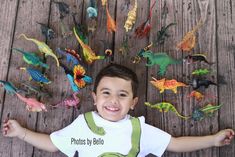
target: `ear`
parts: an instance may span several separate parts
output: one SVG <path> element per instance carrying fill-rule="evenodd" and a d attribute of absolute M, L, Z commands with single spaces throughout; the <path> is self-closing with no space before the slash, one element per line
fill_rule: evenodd
<path fill-rule="evenodd" d="M 135 107 L 138 102 L 138 97 L 136 97 L 133 99 L 133 103 L 130 107 L 131 110 L 134 110 Z"/>
<path fill-rule="evenodd" d="M 93 92 L 92 91 L 93 102 L 94 100 L 94 105 L 96 105 L 96 98 L 97 98 L 95 93 Z"/>

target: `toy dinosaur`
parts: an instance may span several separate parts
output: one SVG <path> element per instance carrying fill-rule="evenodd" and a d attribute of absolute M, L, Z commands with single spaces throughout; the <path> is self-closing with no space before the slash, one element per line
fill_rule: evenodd
<path fill-rule="evenodd" d="M 132 29 L 132 28 L 136 21 L 136 17 L 137 5 L 137 0 L 135 0 L 135 3 L 133 9 L 128 12 L 127 19 L 125 23 L 124 27 L 126 31 L 127 32 Z"/>
<path fill-rule="evenodd" d="M 207 104 L 206 106 L 198 109 L 194 109 L 193 113 L 192 114 L 192 119 L 196 121 L 200 121 L 207 117 L 212 117 L 214 112 L 220 109 L 222 105 L 217 105 Z"/>
<path fill-rule="evenodd" d="M 203 87 L 208 88 L 210 84 L 211 85 L 217 85 L 217 84 L 209 80 L 204 79 L 200 78 L 193 78 L 192 82 L 190 82 L 190 84 L 193 88 L 193 90 L 195 90 L 201 87 Z"/>
<path fill-rule="evenodd" d="M 130 52 L 130 51 L 128 43 L 128 38 L 126 34 L 125 37 L 123 39 L 121 46 L 118 50 L 118 52 L 122 54 L 123 55 L 129 52 Z"/>
<path fill-rule="evenodd" d="M 4 87 L 4 88 L 8 94 L 13 95 L 17 92 L 19 91 L 11 82 L 0 80 L 0 86 Z"/>
<path fill-rule="evenodd" d="M 66 15 L 70 13 L 69 6 L 69 5 L 63 2 L 57 2 L 53 0 L 52 2 L 53 2 L 58 5 L 57 6 L 59 9 L 60 15 L 60 19 L 63 19 Z"/>
<path fill-rule="evenodd" d="M 205 55 L 201 54 L 194 54 L 192 55 L 188 55 L 183 59 L 184 61 L 185 62 L 189 64 L 191 63 L 200 62 L 204 62 L 210 65 L 214 63 L 212 63 L 208 62 Z"/>
<path fill-rule="evenodd" d="M 73 65 L 74 66 L 78 64 L 79 64 L 79 60 L 77 59 L 80 59 L 81 60 L 79 55 L 77 54 L 76 53 L 74 50 L 70 50 L 69 48 L 68 51 L 66 51 L 67 49 L 66 50 L 62 50 L 61 48 L 57 48 L 56 51 L 57 53 L 62 55 L 67 57 L 66 58 L 67 63 L 72 63 Z M 70 52 L 72 53 L 69 53 Z"/>
<path fill-rule="evenodd" d="M 116 30 L 116 24 L 114 20 L 111 16 L 108 9 L 108 7 L 106 4 L 106 8 L 107 22 L 107 29 L 109 33 L 113 31 L 115 32 Z"/>
<path fill-rule="evenodd" d="M 27 98 L 23 96 L 19 95 L 21 94 L 16 93 L 17 97 L 25 103 L 26 103 L 26 107 L 28 111 L 36 112 L 47 111 L 46 107 L 44 106 L 46 105 L 38 101 L 34 98 Z"/>
<path fill-rule="evenodd" d="M 196 97 L 194 98 L 198 101 L 200 101 L 206 97 L 201 93 L 197 91 L 193 91 L 186 97 L 190 98 L 188 97 Z"/>
<path fill-rule="evenodd" d="M 161 30 L 157 32 L 157 37 L 155 42 L 154 43 L 158 44 L 162 44 L 166 41 L 164 40 L 169 37 L 168 31 L 166 30 L 168 30 L 170 26 L 176 25 L 176 23 L 171 23 L 166 26 L 161 27 Z"/>
<path fill-rule="evenodd" d="M 46 38 L 50 40 L 54 38 L 55 38 L 55 32 L 50 28 L 44 24 L 37 22 L 40 26 L 41 30 L 41 32 Z"/>
<path fill-rule="evenodd" d="M 74 33 L 69 29 L 67 24 L 63 24 L 65 23 L 61 20 L 59 20 L 59 24 L 61 31 L 62 37 L 65 38 L 66 38 L 72 35 Z"/>
<path fill-rule="evenodd" d="M 203 23 L 201 19 L 200 19 L 198 23 L 193 29 L 193 30 L 190 31 L 185 34 L 187 35 L 185 35 L 180 43 L 178 43 L 176 47 L 181 50 L 187 52 L 191 51 L 195 46 L 196 42 L 196 36 L 195 34 L 202 25 Z"/>
<path fill-rule="evenodd" d="M 73 91 L 74 92 L 78 92 L 79 90 L 78 86 L 74 83 L 74 76 L 73 78 L 74 74 L 73 71 L 68 69 L 69 68 L 64 65 L 65 64 L 60 63 L 60 66 L 63 68 L 68 79 L 71 87 Z"/>
<path fill-rule="evenodd" d="M 77 66 L 74 66 L 73 70 L 74 76 L 73 74 L 74 79 L 74 83 L 80 88 L 84 88 L 87 83 L 92 83 L 92 78 L 84 74 L 86 73 L 86 72 L 84 68 L 80 65 L 75 65 Z"/>
<path fill-rule="evenodd" d="M 152 66 L 156 64 L 160 66 L 159 73 L 158 71 L 159 75 L 163 76 L 165 73 L 168 66 L 168 65 L 173 64 L 178 64 L 182 62 L 182 59 L 177 60 L 172 58 L 165 53 L 154 53 L 151 51 L 146 51 L 142 53 L 143 57 L 147 59 L 147 63 L 146 66 Z"/>
<path fill-rule="evenodd" d="M 107 4 L 107 0 L 101 0 L 102 4 L 102 6 L 105 6 Z"/>
<path fill-rule="evenodd" d="M 162 93 L 165 91 L 163 90 L 171 90 L 175 93 L 177 93 L 177 87 L 185 87 L 189 86 L 181 82 L 177 82 L 177 81 L 173 79 L 171 80 L 167 80 L 164 78 L 160 80 L 155 79 L 157 78 L 152 77 L 153 80 L 149 82 L 161 91 L 159 92 Z"/>
<path fill-rule="evenodd" d="M 139 51 L 135 57 L 133 58 L 132 59 L 132 63 L 139 63 L 140 62 L 142 57 L 143 57 L 143 53 L 149 51 L 150 47 L 153 45 L 152 41 L 151 43 Z"/>
<path fill-rule="evenodd" d="M 176 113 L 177 116 L 181 118 L 186 119 L 191 118 L 187 116 L 183 116 L 180 114 L 179 113 L 176 109 L 172 104 L 167 102 L 163 102 L 157 103 L 153 105 L 148 102 L 145 102 L 145 105 L 151 107 L 149 108 L 153 108 L 159 110 L 160 112 L 164 112 L 162 111 L 166 112 L 171 111 L 175 113 Z"/>
<path fill-rule="evenodd" d="M 24 70 L 25 70 L 29 73 L 30 77 L 30 81 L 32 79 L 37 82 L 48 84 L 52 82 L 49 80 L 44 76 L 43 75 L 41 72 L 35 69 L 22 67 L 19 69 Z"/>
<path fill-rule="evenodd" d="M 28 38 L 25 34 L 20 34 L 19 38 L 20 37 L 23 36 L 25 39 L 33 42 L 37 45 L 39 50 L 44 53 L 45 53 L 45 56 L 51 56 L 56 60 L 57 64 L 58 68 L 59 67 L 59 63 L 58 59 L 54 53 L 53 52 L 51 48 L 50 50 L 50 47 L 44 42 L 42 42 L 32 38 Z"/>
<path fill-rule="evenodd" d="M 26 83 L 22 83 L 22 87 L 23 85 L 27 90 L 27 94 L 28 96 L 31 92 L 35 93 L 38 97 L 52 97 L 52 96 L 48 91 L 42 90 L 38 88 Z"/>
<path fill-rule="evenodd" d="M 192 75 L 205 75 L 211 72 L 207 69 L 196 69 L 198 70 L 194 70 L 192 73 Z"/>
<path fill-rule="evenodd" d="M 89 18 L 96 18 L 98 14 L 97 11 L 98 13 L 96 4 L 95 0 L 90 0 L 90 4 L 88 8 L 87 9 L 87 13 Z"/>
<path fill-rule="evenodd" d="M 149 13 L 149 15 L 146 21 L 141 24 L 141 25 L 136 28 L 135 33 L 136 37 L 138 38 L 142 38 L 149 35 L 149 34 L 151 27 L 150 21 L 152 16 L 152 10 L 156 3 L 156 2 L 155 0 L 151 7 Z"/>
<path fill-rule="evenodd" d="M 22 54 L 23 55 L 23 59 L 26 63 L 31 64 L 35 66 L 41 66 L 48 69 L 49 67 L 47 64 L 43 63 L 39 57 L 32 52 L 25 51 L 21 49 L 15 48 L 11 48 L 14 50 L 16 51 L 14 52 L 18 52 Z"/>
<path fill-rule="evenodd" d="M 83 42 L 77 34 L 74 26 L 74 33 L 83 50 L 83 54 L 85 59 L 88 64 L 92 64 L 95 60 L 102 59 L 106 58 L 104 57 L 106 56 L 97 56 L 90 47 Z"/>
<path fill-rule="evenodd" d="M 67 98 L 62 101 L 63 102 L 58 103 L 55 105 L 52 106 L 55 107 L 64 106 L 68 108 L 73 107 L 79 108 L 78 107 L 78 105 L 80 101 L 80 98 L 78 97 L 78 93 L 76 92 L 72 94 L 72 98 Z"/>
<path fill-rule="evenodd" d="M 77 13 L 73 13 L 72 15 L 73 19 L 74 27 L 77 34 L 82 41 L 83 42 L 86 44 L 88 44 L 88 34 L 86 26 L 82 25 L 78 23 L 75 16 Z"/>

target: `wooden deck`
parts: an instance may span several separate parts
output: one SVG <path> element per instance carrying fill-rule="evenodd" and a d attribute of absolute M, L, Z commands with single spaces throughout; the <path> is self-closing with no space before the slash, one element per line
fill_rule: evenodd
<path fill-rule="evenodd" d="M 94 51 L 101 55 L 107 47 L 114 51 L 114 57 L 97 61 L 93 64 L 85 67 L 87 70 L 87 74 L 94 78 L 99 70 L 111 61 L 125 65 L 130 67 L 137 72 L 140 82 L 139 94 L 140 100 L 137 107 L 132 114 L 138 116 L 142 115 L 146 117 L 147 122 L 168 132 L 174 136 L 189 135 L 205 135 L 214 133 L 221 129 L 227 128 L 231 128 L 235 129 L 235 72 L 235 16 L 234 12 L 235 6 L 235 2 L 231 0 L 158 0 L 153 10 L 153 14 L 151 22 L 152 26 L 150 36 L 142 39 L 137 39 L 134 35 L 134 29 L 146 20 L 150 7 L 156 0 L 138 0 L 137 20 L 133 30 L 127 33 L 126 34 L 123 26 L 128 12 L 134 5 L 134 1 L 130 0 L 109 0 L 108 5 L 111 16 L 115 18 L 117 22 L 117 29 L 116 33 L 108 33 L 106 27 L 106 16 L 105 9 L 98 0 L 98 17 L 97 30 L 93 33 L 89 33 L 89 44 Z M 155 77 L 159 66 L 147 67 L 145 65 L 146 61 L 136 64 L 131 63 L 131 57 L 135 56 L 138 51 L 146 46 L 157 37 L 157 32 L 161 27 L 172 22 L 178 23 L 169 29 L 169 36 L 164 44 L 151 47 L 152 52 L 165 52 L 175 58 L 181 58 L 187 54 L 175 49 L 177 43 L 181 40 L 183 36 L 195 26 L 201 16 L 207 19 L 205 23 L 197 33 L 197 42 L 195 48 L 189 53 L 204 53 L 210 61 L 215 63 L 210 66 L 204 63 L 189 65 L 184 64 L 169 66 L 165 77 L 169 79 L 176 79 L 183 82 L 188 82 L 192 77 L 191 72 L 197 68 L 209 68 L 213 71 L 206 77 L 216 82 L 219 86 L 211 86 L 203 92 L 217 97 L 211 101 L 216 104 L 223 104 L 222 108 L 212 117 L 199 122 L 191 120 L 186 121 L 179 118 L 172 112 L 162 113 L 145 107 L 143 102 L 148 101 L 153 103 L 163 101 L 168 101 L 175 105 L 178 111 L 184 115 L 190 115 L 195 107 L 204 105 L 207 101 L 199 102 L 193 99 L 188 99 L 187 96 L 192 90 L 192 88 L 179 88 L 178 93 L 168 92 L 161 94 L 149 83 L 152 73 Z M 44 41 L 54 50 L 58 47 L 65 47 L 77 49 L 78 43 L 73 35 L 67 39 L 61 38 L 61 31 L 59 25 L 59 12 L 56 4 L 49 0 L 1 0 L 0 9 L 0 80 L 5 80 L 13 82 L 18 88 L 23 81 L 28 81 L 28 74 L 16 68 L 27 65 L 22 59 L 21 55 L 12 51 L 12 48 L 22 48 L 28 51 L 37 51 L 37 47 L 31 42 L 17 37 L 22 33 L 39 40 Z M 92 84 L 81 90 L 82 103 L 80 109 L 67 109 L 65 108 L 51 109 L 48 112 L 36 113 L 26 111 L 25 106 L 19 99 L 14 96 L 8 95 L 1 87 L 0 94 L 0 120 L 3 121 L 10 113 L 10 117 L 18 120 L 23 126 L 39 132 L 49 133 L 62 128 L 71 123 L 79 114 L 93 109 L 92 99 L 90 93 L 92 89 Z M 49 70 L 41 69 L 52 80 L 51 84 L 45 86 L 51 93 L 53 97 L 49 99 L 40 98 L 40 100 L 49 104 L 55 103 L 71 95 L 72 91 L 62 68 L 57 68 L 55 61 L 52 57 L 46 57 L 45 60 L 50 66 Z M 0 157 L 54 157 L 65 156 L 61 153 L 49 153 L 35 148 L 15 138 L 5 138 L 0 134 Z M 235 141 L 230 146 L 219 148 L 211 148 L 190 153 L 172 153 L 166 152 L 163 157 L 233 157 L 235 153 Z M 86 15 L 86 10 L 89 0 L 67 0 L 63 2 L 69 4 L 71 12 L 76 12 L 77 21 L 82 24 L 86 24 L 89 20 Z M 40 27 L 36 22 L 44 23 L 54 29 L 57 34 L 57 38 L 47 41 L 40 31 Z M 118 51 L 127 35 L 130 52 L 122 55 Z M 66 16 L 63 21 L 71 28 L 73 27 L 73 21 L 72 16 Z M 201 2 L 209 1 L 208 10 L 204 12 L 200 8 Z M 165 17 L 162 17 L 164 10 L 168 12 Z M 104 40 L 106 44 L 103 46 L 101 40 Z"/>

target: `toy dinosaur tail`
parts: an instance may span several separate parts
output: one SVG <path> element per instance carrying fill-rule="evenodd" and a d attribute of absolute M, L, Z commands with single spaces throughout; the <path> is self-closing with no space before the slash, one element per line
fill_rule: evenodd
<path fill-rule="evenodd" d="M 147 106 L 151 107 L 152 105 L 148 102 L 143 103 Z"/>

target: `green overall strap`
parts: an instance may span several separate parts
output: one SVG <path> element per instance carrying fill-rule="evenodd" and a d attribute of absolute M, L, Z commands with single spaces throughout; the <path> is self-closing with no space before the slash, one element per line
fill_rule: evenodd
<path fill-rule="evenodd" d="M 138 118 L 135 118 L 131 117 L 132 128 L 133 132 L 132 130 L 132 135 L 131 139 L 132 147 L 127 156 L 128 157 L 136 157 L 138 154 L 140 150 L 140 141 L 141 131 L 141 127 L 140 122 Z"/>
<path fill-rule="evenodd" d="M 92 112 L 88 112 L 84 114 L 85 119 L 88 126 L 93 133 L 100 135 L 105 135 L 105 132 L 103 128 L 102 127 L 98 127 L 95 123 L 92 115 Z"/>

